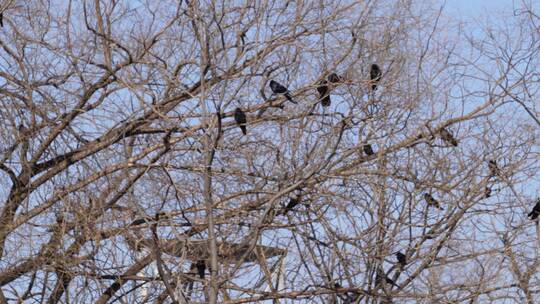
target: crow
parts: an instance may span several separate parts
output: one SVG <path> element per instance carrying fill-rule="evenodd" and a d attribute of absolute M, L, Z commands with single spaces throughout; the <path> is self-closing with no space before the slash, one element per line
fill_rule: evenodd
<path fill-rule="evenodd" d="M 396 257 L 399 264 L 400 264 L 402 268 L 406 266 L 407 262 L 406 259 L 406 255 L 398 251 L 396 254 Z"/>
<path fill-rule="evenodd" d="M 488 198 L 492 196 L 491 195 L 492 191 L 490 187 L 486 186 L 484 190 L 484 198 Z"/>
<path fill-rule="evenodd" d="M 366 155 L 370 156 L 374 154 L 375 154 L 373 150 L 371 145 L 370 144 L 367 144 L 363 145 L 363 150 Z"/>
<path fill-rule="evenodd" d="M 294 198 L 290 198 L 290 199 L 289 203 L 285 206 L 285 208 L 283 212 L 283 215 L 285 215 L 290 211 L 296 206 L 300 203 L 300 198 L 298 197 Z"/>
<path fill-rule="evenodd" d="M 528 215 L 528 218 L 529 216 L 531 220 L 537 220 L 540 214 L 540 200 L 538 200 L 536 204 L 532 210 Z"/>
<path fill-rule="evenodd" d="M 382 73 L 380 67 L 376 64 L 372 64 L 371 67 L 370 71 L 370 75 L 371 85 L 372 91 L 375 91 L 377 87 L 378 82 L 379 82 L 382 76 Z"/>
<path fill-rule="evenodd" d="M 204 279 L 205 276 L 206 264 L 204 260 L 198 260 L 195 265 L 197 269 L 197 272 L 200 278 L 203 279 Z"/>
<path fill-rule="evenodd" d="M 284 94 L 285 97 L 290 101 L 294 103 L 298 103 L 297 102 L 292 100 L 292 97 L 291 97 L 287 88 L 281 84 L 273 80 L 271 80 L 269 85 L 271 89 L 274 94 Z"/>
<path fill-rule="evenodd" d="M 247 133 L 246 125 L 247 121 L 246 114 L 239 108 L 237 108 L 235 109 L 234 118 L 237 124 L 241 129 L 243 134 L 246 135 Z"/>
<path fill-rule="evenodd" d="M 342 81 L 342 78 L 338 75 L 336 73 L 332 73 L 330 74 L 329 74 L 327 78 L 330 83 L 338 83 Z"/>
<path fill-rule="evenodd" d="M 423 197 L 427 203 L 429 205 L 427 206 L 432 206 L 441 210 L 445 210 L 440 206 L 440 204 L 432 195 L 428 193 L 424 193 Z"/>
<path fill-rule="evenodd" d="M 329 91 L 328 83 L 326 80 L 322 80 L 319 84 L 317 88 L 317 90 L 319 94 L 319 98 L 321 103 L 323 107 L 327 107 L 330 106 L 331 102 Z"/>
<path fill-rule="evenodd" d="M 3 12 L 0 12 L 0 27 L 4 27 L 3 20 Z"/>
<path fill-rule="evenodd" d="M 456 147 L 458 146 L 458 142 L 454 137 L 451 132 L 450 132 L 444 128 L 443 127 L 440 131 L 440 135 L 443 140 L 451 144 Z"/>
<path fill-rule="evenodd" d="M 490 177 L 498 176 L 500 174 L 500 170 L 497 165 L 496 160 L 489 160 L 488 163 L 488 167 L 490 171 Z"/>

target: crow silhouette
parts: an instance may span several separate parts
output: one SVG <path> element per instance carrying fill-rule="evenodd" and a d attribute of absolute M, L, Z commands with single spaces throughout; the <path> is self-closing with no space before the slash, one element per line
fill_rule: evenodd
<path fill-rule="evenodd" d="M 241 108 L 237 108 L 235 109 L 234 118 L 237 124 L 241 129 L 243 134 L 245 135 L 247 134 L 247 130 L 246 126 L 247 120 L 246 115 L 242 110 Z"/>
<path fill-rule="evenodd" d="M 489 160 L 488 163 L 488 167 L 490 171 L 490 177 L 494 177 L 499 175 L 500 174 L 500 170 L 497 165 L 496 160 Z"/>
<path fill-rule="evenodd" d="M 528 218 L 529 216 L 531 220 L 537 220 L 540 214 L 540 200 L 538 200 L 536 204 L 532 210 L 528 215 Z"/>
<path fill-rule="evenodd" d="M 458 142 L 454 137 L 451 132 L 450 132 L 444 128 L 443 127 L 440 131 L 440 135 L 443 140 L 451 144 L 456 147 L 458 146 Z"/>
<path fill-rule="evenodd" d="M 484 190 L 484 198 L 488 198 L 492 196 L 491 195 L 492 191 L 490 187 L 486 186 Z"/>
<path fill-rule="evenodd" d="M 201 279 L 204 279 L 205 276 L 206 264 L 204 260 L 200 260 L 196 262 L 195 266 L 198 274 Z"/>
<path fill-rule="evenodd" d="M 273 80 L 271 80 L 269 85 L 271 89 L 274 94 L 282 94 L 290 101 L 294 103 L 298 103 L 297 102 L 292 100 L 292 97 L 291 97 L 287 88 L 281 84 Z"/>
<path fill-rule="evenodd" d="M 406 266 L 407 262 L 406 259 L 406 255 L 398 251 L 396 254 L 396 257 L 399 264 L 400 264 L 402 268 Z"/>
<path fill-rule="evenodd" d="M 375 154 L 373 150 L 371 145 L 370 144 L 366 144 L 364 145 L 363 146 L 363 150 L 365 154 L 369 156 Z"/>
<path fill-rule="evenodd" d="M 328 83 L 326 80 L 322 80 L 317 87 L 317 90 L 319 94 L 319 99 L 323 107 L 326 107 L 330 106 L 331 102 L 329 91 Z"/>
<path fill-rule="evenodd" d="M 372 64 L 370 69 L 370 73 L 371 87 L 372 91 L 375 91 L 380 80 L 382 76 L 382 72 L 380 68 L 377 64 Z"/>
<path fill-rule="evenodd" d="M 428 193 L 424 193 L 423 197 L 427 203 L 429 205 L 427 206 L 432 206 L 441 210 L 445 210 L 440 206 L 439 200 L 438 202 L 432 195 Z"/>
<path fill-rule="evenodd" d="M 289 203 L 286 205 L 284 210 L 283 211 L 283 215 L 285 215 L 300 203 L 301 199 L 298 197 L 294 198 L 290 198 Z"/>

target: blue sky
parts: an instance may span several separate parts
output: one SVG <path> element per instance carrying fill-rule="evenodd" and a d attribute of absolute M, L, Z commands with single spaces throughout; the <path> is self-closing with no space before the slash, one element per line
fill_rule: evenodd
<path fill-rule="evenodd" d="M 470 18 L 480 17 L 488 13 L 503 11 L 511 11 L 513 7 L 516 0 L 445 0 L 448 13 L 449 12 L 454 12 L 460 15 L 465 19 Z"/>

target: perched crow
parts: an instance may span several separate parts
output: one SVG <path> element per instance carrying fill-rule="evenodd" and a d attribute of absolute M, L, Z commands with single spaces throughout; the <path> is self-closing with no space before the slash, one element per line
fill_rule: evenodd
<path fill-rule="evenodd" d="M 443 127 L 440 131 L 441 138 L 445 141 L 451 144 L 456 147 L 458 146 L 458 142 L 454 137 L 451 132 L 450 132 L 444 128 Z"/>
<path fill-rule="evenodd" d="M 342 81 L 341 77 L 336 74 L 337 73 L 333 73 L 329 74 L 327 78 L 329 82 L 333 83 L 335 83 L 333 84 L 338 83 Z"/>
<path fill-rule="evenodd" d="M 531 220 L 535 220 L 539 217 L 540 213 L 540 200 L 538 200 L 536 204 L 532 210 L 528 215 L 528 218 L 529 216 Z"/>
<path fill-rule="evenodd" d="M 493 177 L 499 175 L 500 171 L 495 160 L 489 160 L 488 163 L 488 167 L 490 171 L 490 177 Z"/>
<path fill-rule="evenodd" d="M 0 27 L 3 27 L 4 26 L 3 21 L 3 12 L 0 12 Z"/>
<path fill-rule="evenodd" d="M 427 203 L 429 205 L 427 206 L 432 206 L 441 210 L 445 210 L 440 206 L 440 204 L 432 195 L 428 193 L 424 193 L 423 197 Z"/>
<path fill-rule="evenodd" d="M 287 88 L 281 84 L 273 80 L 271 80 L 269 85 L 271 89 L 274 94 L 284 94 L 285 97 L 290 101 L 294 103 L 298 103 L 295 101 L 293 101 L 291 97 Z"/>
<path fill-rule="evenodd" d="M 283 215 L 285 215 L 290 211 L 296 206 L 300 203 L 300 198 L 298 197 L 294 198 L 290 198 L 290 199 L 289 203 L 285 206 L 285 208 L 283 212 Z"/>
<path fill-rule="evenodd" d="M 492 191 L 490 187 L 486 186 L 484 190 L 484 198 L 488 198 L 492 196 L 491 195 Z"/>
<path fill-rule="evenodd" d="M 317 90 L 319 94 L 319 98 L 321 103 L 323 107 L 326 107 L 330 106 L 331 102 L 329 91 L 328 83 L 326 80 L 322 80 L 319 85 L 318 84 Z"/>
<path fill-rule="evenodd" d="M 366 144 L 364 145 L 363 146 L 363 150 L 365 154 L 369 156 L 375 154 L 373 150 L 371 145 L 370 144 Z"/>
<path fill-rule="evenodd" d="M 396 254 L 396 257 L 399 264 L 400 264 L 402 268 L 406 266 L 407 262 L 406 259 L 406 255 L 398 251 Z"/>
<path fill-rule="evenodd" d="M 380 67 L 376 64 L 372 64 L 371 67 L 370 71 L 370 75 L 371 85 L 372 91 L 375 91 L 377 87 L 377 85 L 381 78 L 382 74 Z"/>
<path fill-rule="evenodd" d="M 195 265 L 197 269 L 197 272 L 200 278 L 203 279 L 204 279 L 205 276 L 206 264 L 204 260 L 198 260 Z"/>
<path fill-rule="evenodd" d="M 246 114 L 240 108 L 236 108 L 235 110 L 234 117 L 235 120 L 238 125 L 241 129 L 244 135 L 248 134 L 247 133 L 246 125 L 247 121 Z"/>

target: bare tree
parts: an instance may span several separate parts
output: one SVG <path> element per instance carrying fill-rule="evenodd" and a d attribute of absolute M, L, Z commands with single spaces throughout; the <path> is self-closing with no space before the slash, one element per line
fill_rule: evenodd
<path fill-rule="evenodd" d="M 3 25 L 0 29 L 0 112 L 2 119 L 0 245 L 0 303 L 293 303 L 537 303 L 540 265 L 538 223 L 527 218 L 535 204 L 539 116 L 540 19 L 538 9 L 524 0 L 503 23 L 476 24 L 482 35 L 448 15 L 439 2 L 374 0 L 362 1 L 69 1 L 4 1 L 0 6 Z M 246 115 L 238 120 L 237 107 Z"/>

